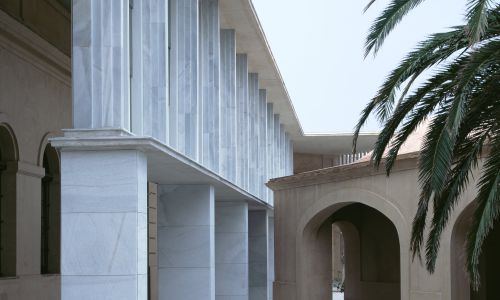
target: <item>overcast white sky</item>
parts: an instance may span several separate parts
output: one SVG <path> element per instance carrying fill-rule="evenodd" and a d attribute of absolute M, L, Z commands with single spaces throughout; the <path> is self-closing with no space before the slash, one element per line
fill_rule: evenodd
<path fill-rule="evenodd" d="M 368 0 L 253 0 L 253 2 L 303 128 L 305 132 L 352 132 L 362 108 L 375 93 L 387 74 L 419 40 L 431 33 L 445 30 L 450 26 L 462 24 L 466 0 L 428 0 L 410 14 L 390 36 L 377 56 L 363 59 L 363 47 L 366 34 L 372 21 L 389 1 L 380 0 L 364 15 L 362 11 Z M 379 125 L 372 119 L 363 131 L 368 132 L 378 131 Z"/>

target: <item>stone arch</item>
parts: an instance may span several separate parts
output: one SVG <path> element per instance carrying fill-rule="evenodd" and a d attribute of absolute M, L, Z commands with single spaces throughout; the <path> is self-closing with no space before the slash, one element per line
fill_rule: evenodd
<path fill-rule="evenodd" d="M 41 167 L 43 167 L 43 162 L 46 150 L 48 145 L 50 145 L 50 139 L 56 137 L 57 135 L 56 133 L 52 132 L 49 132 L 45 133 L 39 146 L 38 150 L 37 165 Z M 55 148 L 53 148 L 58 157 L 60 156 Z"/>
<path fill-rule="evenodd" d="M 16 180 L 17 162 L 19 158 L 18 144 L 14 133 L 11 127 L 5 123 L 0 123 L 0 194 L 1 198 L 0 207 L 0 276 L 7 277 L 16 276 L 16 216 Z"/>
<path fill-rule="evenodd" d="M 19 153 L 17 140 L 13 130 L 7 123 L 0 122 L 0 145 L 2 153 L 2 161 L 8 161 L 10 162 L 19 160 Z"/>
<path fill-rule="evenodd" d="M 497 268 L 500 264 L 500 259 L 496 258 L 499 255 L 488 255 L 488 253 L 498 253 L 500 248 L 500 222 L 497 218 L 494 228 L 490 232 L 483 245 L 483 252 L 480 259 L 482 262 L 480 266 L 481 273 L 481 286 L 478 292 L 472 292 L 470 286 L 466 266 L 467 255 L 466 254 L 466 242 L 468 233 L 473 221 L 474 212 L 477 206 L 477 202 L 471 202 L 461 211 L 453 226 L 451 234 L 450 251 L 451 299 L 464 300 L 498 299 L 500 292 L 497 284 L 491 284 L 491 282 L 498 282 Z M 495 272 L 487 271 L 490 267 L 495 269 Z M 491 275 L 495 273 L 495 277 L 492 281 Z"/>
<path fill-rule="evenodd" d="M 317 261 L 314 257 L 331 257 L 331 234 L 329 240 L 324 223 L 337 211 L 343 207 L 356 203 L 363 204 L 376 210 L 390 220 L 396 229 L 399 240 L 400 250 L 400 266 L 401 300 L 409 300 L 410 282 L 409 230 L 409 226 L 403 214 L 395 204 L 387 198 L 369 190 L 354 188 L 342 188 L 318 196 L 317 200 L 302 215 L 298 223 L 296 235 L 297 271 L 297 279 L 296 277 L 298 299 L 323 299 L 326 293 L 325 286 L 330 278 L 331 270 L 323 265 L 331 266 L 331 261 Z M 312 286 L 305 283 L 311 282 L 310 278 L 314 278 L 316 283 Z M 316 253 L 320 255 L 307 255 L 307 253 Z M 320 243 L 318 237 L 324 237 Z M 325 255 L 326 251 L 330 251 L 329 255 Z"/>

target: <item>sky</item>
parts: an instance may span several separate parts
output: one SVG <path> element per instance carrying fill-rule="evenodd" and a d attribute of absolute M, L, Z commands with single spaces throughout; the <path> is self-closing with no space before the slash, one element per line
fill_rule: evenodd
<path fill-rule="evenodd" d="M 370 56 L 365 59 L 363 47 L 366 35 L 372 22 L 389 2 L 388 0 L 378 0 L 366 14 L 362 10 L 369 0 L 252 0 L 296 111 L 305 133 L 345 133 L 352 132 L 362 109 L 375 94 L 385 77 L 412 48 L 429 34 L 446 30 L 451 26 L 458 25 L 463 23 L 466 0 L 427 0 L 408 15 L 388 38 L 376 57 Z M 377 132 L 380 128 L 378 122 L 372 118 L 363 129 L 364 132 Z"/>

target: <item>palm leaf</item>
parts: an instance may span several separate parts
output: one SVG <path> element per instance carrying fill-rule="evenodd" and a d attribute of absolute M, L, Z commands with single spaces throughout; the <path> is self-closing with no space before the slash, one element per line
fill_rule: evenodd
<path fill-rule="evenodd" d="M 387 36 L 402 19 L 407 13 L 420 4 L 424 0 L 392 0 L 390 4 L 387 7 L 375 21 L 369 30 L 369 33 L 365 42 L 365 58 L 372 51 L 376 54 Z"/>

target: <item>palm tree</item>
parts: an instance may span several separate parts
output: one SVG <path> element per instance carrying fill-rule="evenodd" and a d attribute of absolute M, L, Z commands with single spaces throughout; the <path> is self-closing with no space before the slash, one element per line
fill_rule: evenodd
<path fill-rule="evenodd" d="M 395 162 L 399 149 L 411 133 L 426 120 L 430 120 L 430 125 L 424 138 L 419 161 L 419 180 L 421 188 L 417 212 L 412 225 L 411 250 L 414 257 L 420 257 L 425 245 L 425 262 L 429 273 L 434 271 L 441 235 L 460 196 L 468 185 L 472 170 L 479 169 L 481 175 L 477 183 L 478 193 L 474 196 L 477 204 L 467 243 L 467 267 L 473 287 L 478 289 L 480 281 L 478 267 L 482 246 L 500 212 L 500 13 L 500 1 L 486 0 L 468 0 L 465 25 L 453 27 L 448 31 L 431 35 L 417 45 L 388 76 L 376 94 L 366 106 L 355 129 L 353 148 L 355 153 L 357 138 L 360 130 L 370 115 L 374 114 L 384 126 L 375 144 L 372 159 L 377 168 L 383 160 L 388 176 Z M 390 4 L 386 7 L 372 25 L 365 43 L 365 56 L 377 53 L 388 35 L 407 13 L 420 4 L 424 0 L 391 0 Z M 432 205 L 434 211 L 427 240 L 423 240 L 429 206 Z M 418 87 L 414 87 L 414 82 L 424 71 L 430 69 L 434 74 Z M 376 0 L 371 0 L 365 9 L 369 8 Z"/>

